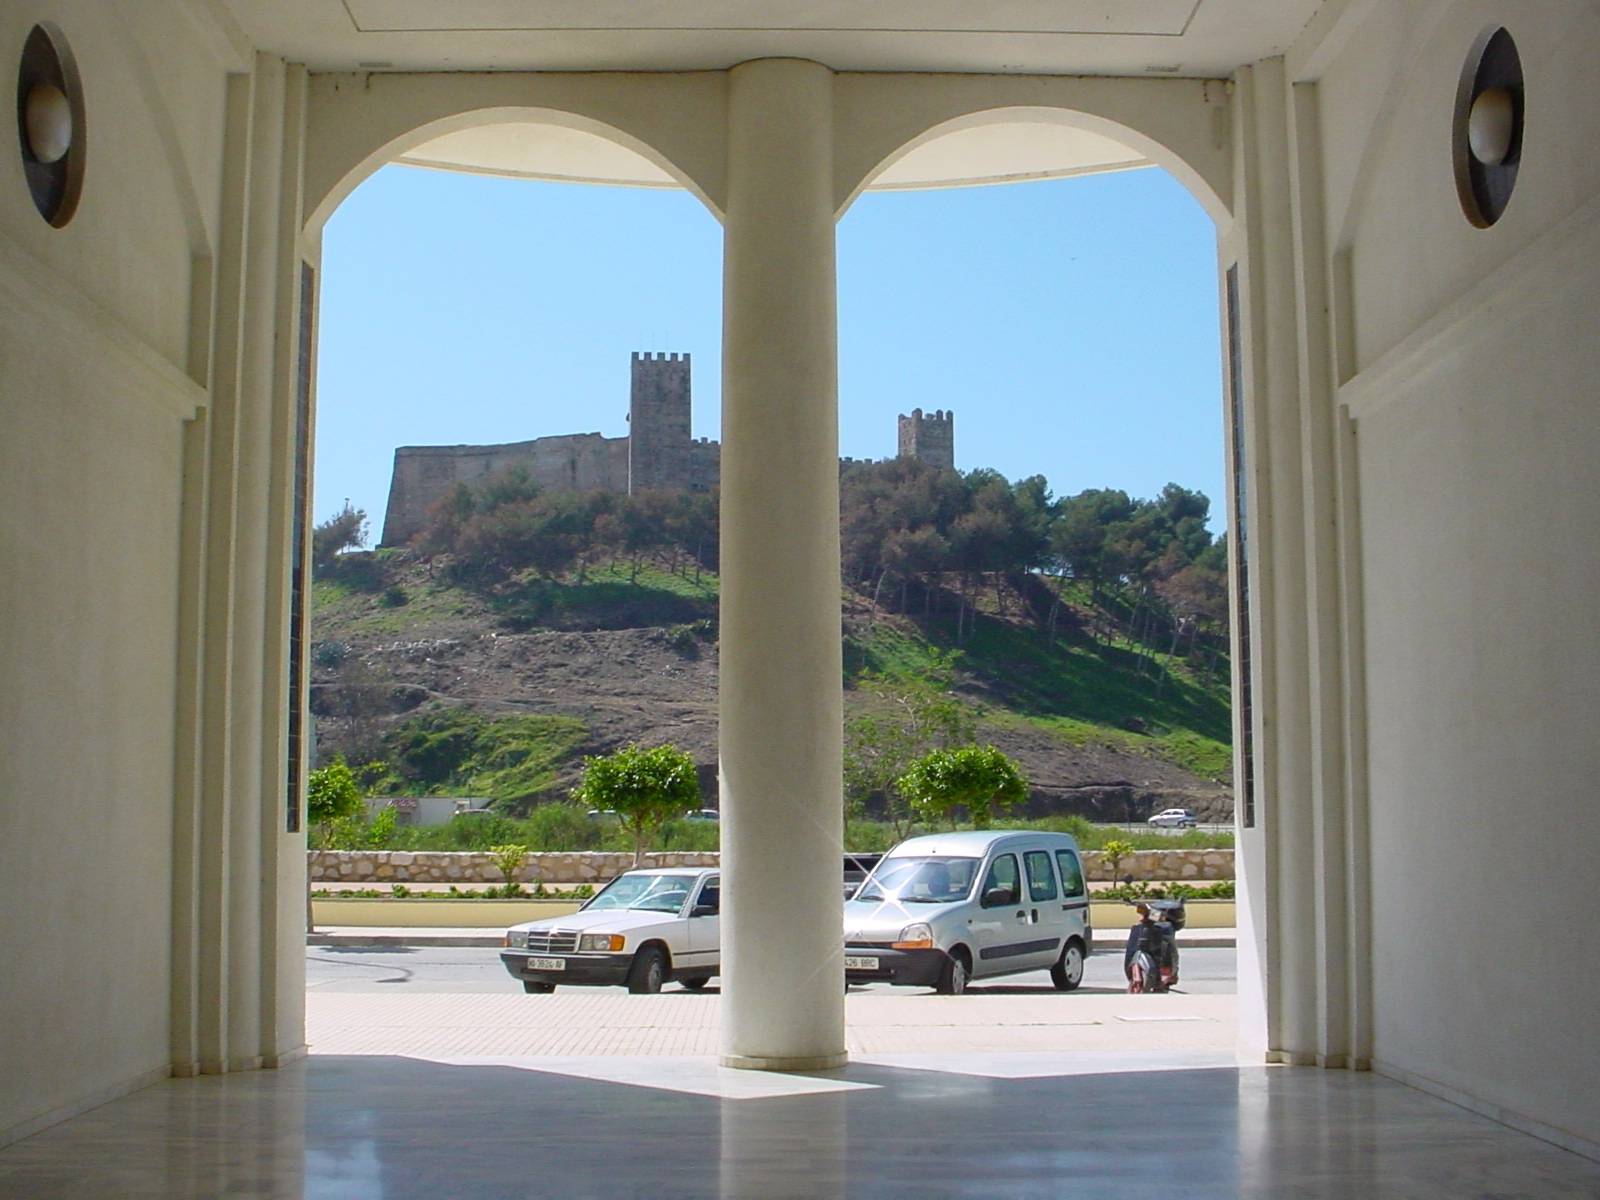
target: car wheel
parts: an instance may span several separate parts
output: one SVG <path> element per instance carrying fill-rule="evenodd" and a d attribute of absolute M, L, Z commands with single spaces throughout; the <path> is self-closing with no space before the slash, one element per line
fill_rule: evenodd
<path fill-rule="evenodd" d="M 1084 958 L 1081 944 L 1075 940 L 1068 940 L 1057 963 L 1050 968 L 1052 982 L 1057 990 L 1068 991 L 1077 989 L 1082 981 L 1084 970 Z"/>
<path fill-rule="evenodd" d="M 549 994 L 554 992 L 556 985 L 551 983 L 523 980 L 524 993 L 533 994 Z"/>
<path fill-rule="evenodd" d="M 635 957 L 627 977 L 627 987 L 631 994 L 655 994 L 659 992 L 665 978 L 666 966 L 664 955 L 658 947 L 649 946 L 640 950 Z"/>
<path fill-rule="evenodd" d="M 951 995 L 961 995 L 966 989 L 969 973 L 969 967 L 964 951 L 957 949 L 949 954 L 936 984 L 936 989 L 940 994 Z"/>
<path fill-rule="evenodd" d="M 698 976 L 682 980 L 682 983 L 685 988 L 698 991 L 706 987 L 709 982 L 710 976 Z"/>

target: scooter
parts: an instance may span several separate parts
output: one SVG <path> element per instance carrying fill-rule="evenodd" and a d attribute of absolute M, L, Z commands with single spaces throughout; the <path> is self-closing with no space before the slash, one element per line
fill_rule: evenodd
<path fill-rule="evenodd" d="M 1140 903 L 1141 919 L 1130 930 L 1125 955 L 1125 974 L 1129 982 L 1129 993 L 1164 993 L 1177 984 L 1179 958 L 1175 934 L 1187 922 L 1183 902 L 1154 900 Z"/>

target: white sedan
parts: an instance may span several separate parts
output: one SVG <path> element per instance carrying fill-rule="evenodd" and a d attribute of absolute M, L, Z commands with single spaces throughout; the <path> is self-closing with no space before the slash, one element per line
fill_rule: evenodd
<path fill-rule="evenodd" d="M 1179 808 L 1169 808 L 1149 818 L 1147 824 L 1153 827 L 1186 828 L 1193 828 L 1197 826 L 1197 820 L 1190 810 Z"/>
<path fill-rule="evenodd" d="M 557 984 L 626 985 L 631 993 L 657 993 L 666 981 L 676 981 L 691 989 L 701 988 L 719 972 L 720 874 L 715 868 L 657 868 L 633 870 L 618 876 L 574 914 L 513 925 L 506 933 L 501 959 L 508 972 L 523 983 L 526 993 L 550 993 Z"/>

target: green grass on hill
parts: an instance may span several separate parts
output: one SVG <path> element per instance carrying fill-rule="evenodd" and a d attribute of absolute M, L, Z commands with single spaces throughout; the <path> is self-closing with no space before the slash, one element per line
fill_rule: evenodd
<path fill-rule="evenodd" d="M 540 627 L 624 628 L 681 623 L 717 616 L 718 576 L 702 571 L 698 582 L 691 573 L 685 576 L 645 563 L 635 575 L 627 561 L 614 561 L 587 572 L 583 581 L 552 581 L 530 576 L 497 591 L 489 600 L 492 612 L 513 630 Z"/>
<path fill-rule="evenodd" d="M 315 580 L 312 591 L 312 637 L 321 641 L 328 637 L 400 635 L 449 623 L 482 613 L 482 604 L 469 594 L 440 580 L 419 586 L 395 585 L 374 590 L 338 577 Z"/>
<path fill-rule="evenodd" d="M 517 631 L 535 628 L 625 628 L 686 623 L 716 617 L 718 577 L 709 572 L 678 574 L 647 563 L 635 573 L 626 561 L 613 561 L 588 571 L 582 580 L 550 581 L 528 574 L 485 593 L 453 583 L 443 569 L 434 575 L 396 565 L 391 555 L 380 550 L 372 555 L 351 555 L 313 584 L 312 634 L 317 640 L 357 636 L 403 636 L 464 619 L 487 618 Z"/>
<path fill-rule="evenodd" d="M 584 722 L 572 717 L 540 715 L 492 717 L 467 709 L 435 706 L 399 724 L 383 738 L 389 773 L 369 786 L 371 794 L 487 796 L 501 804 L 515 806 L 545 794 L 556 784 L 558 768 L 573 759 L 589 734 Z"/>
<path fill-rule="evenodd" d="M 1035 629 L 979 616 L 967 640 L 956 646 L 948 628 L 935 624 L 927 637 L 903 625 L 882 623 L 851 639 L 846 653 L 847 675 L 853 678 L 868 670 L 915 681 L 936 673 L 942 655 L 958 650 L 960 670 L 984 684 L 996 702 L 986 719 L 997 725 L 1024 724 L 1049 731 L 1072 745 L 1101 744 L 1125 751 L 1150 754 L 1208 778 L 1226 779 L 1231 771 L 1231 723 L 1226 673 L 1206 686 L 1179 661 L 1157 654 L 1153 676 L 1149 660 L 1119 647 L 1049 640 Z"/>

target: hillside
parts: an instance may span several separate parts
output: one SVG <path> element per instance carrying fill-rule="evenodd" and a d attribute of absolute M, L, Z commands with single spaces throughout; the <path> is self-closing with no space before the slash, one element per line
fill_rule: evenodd
<path fill-rule="evenodd" d="M 585 756 L 629 742 L 673 741 L 697 758 L 707 790 L 713 787 L 716 756 L 716 576 L 688 562 L 607 559 L 553 581 L 529 572 L 488 586 L 466 586 L 438 559 L 389 550 L 342 555 L 314 584 L 312 701 L 321 753 L 343 752 L 353 764 L 380 762 L 366 774 L 377 790 L 492 795 L 509 810 L 567 794 Z M 1051 638 L 1030 579 L 1017 579 L 971 599 L 958 644 L 956 601 L 925 600 L 931 616 L 875 611 L 870 593 L 844 590 L 847 718 L 871 702 L 859 686 L 865 674 L 916 684 L 934 676 L 953 653 L 952 691 L 976 722 L 978 733 L 1020 761 L 1033 787 L 1033 808 L 1118 821 L 1177 803 L 1219 819 L 1231 814 L 1227 665 L 1213 663 L 1210 683 L 1197 668 L 1150 648 L 1107 645 L 1102 632 L 1121 618 L 1069 589 L 1051 620 L 1058 636 Z"/>

